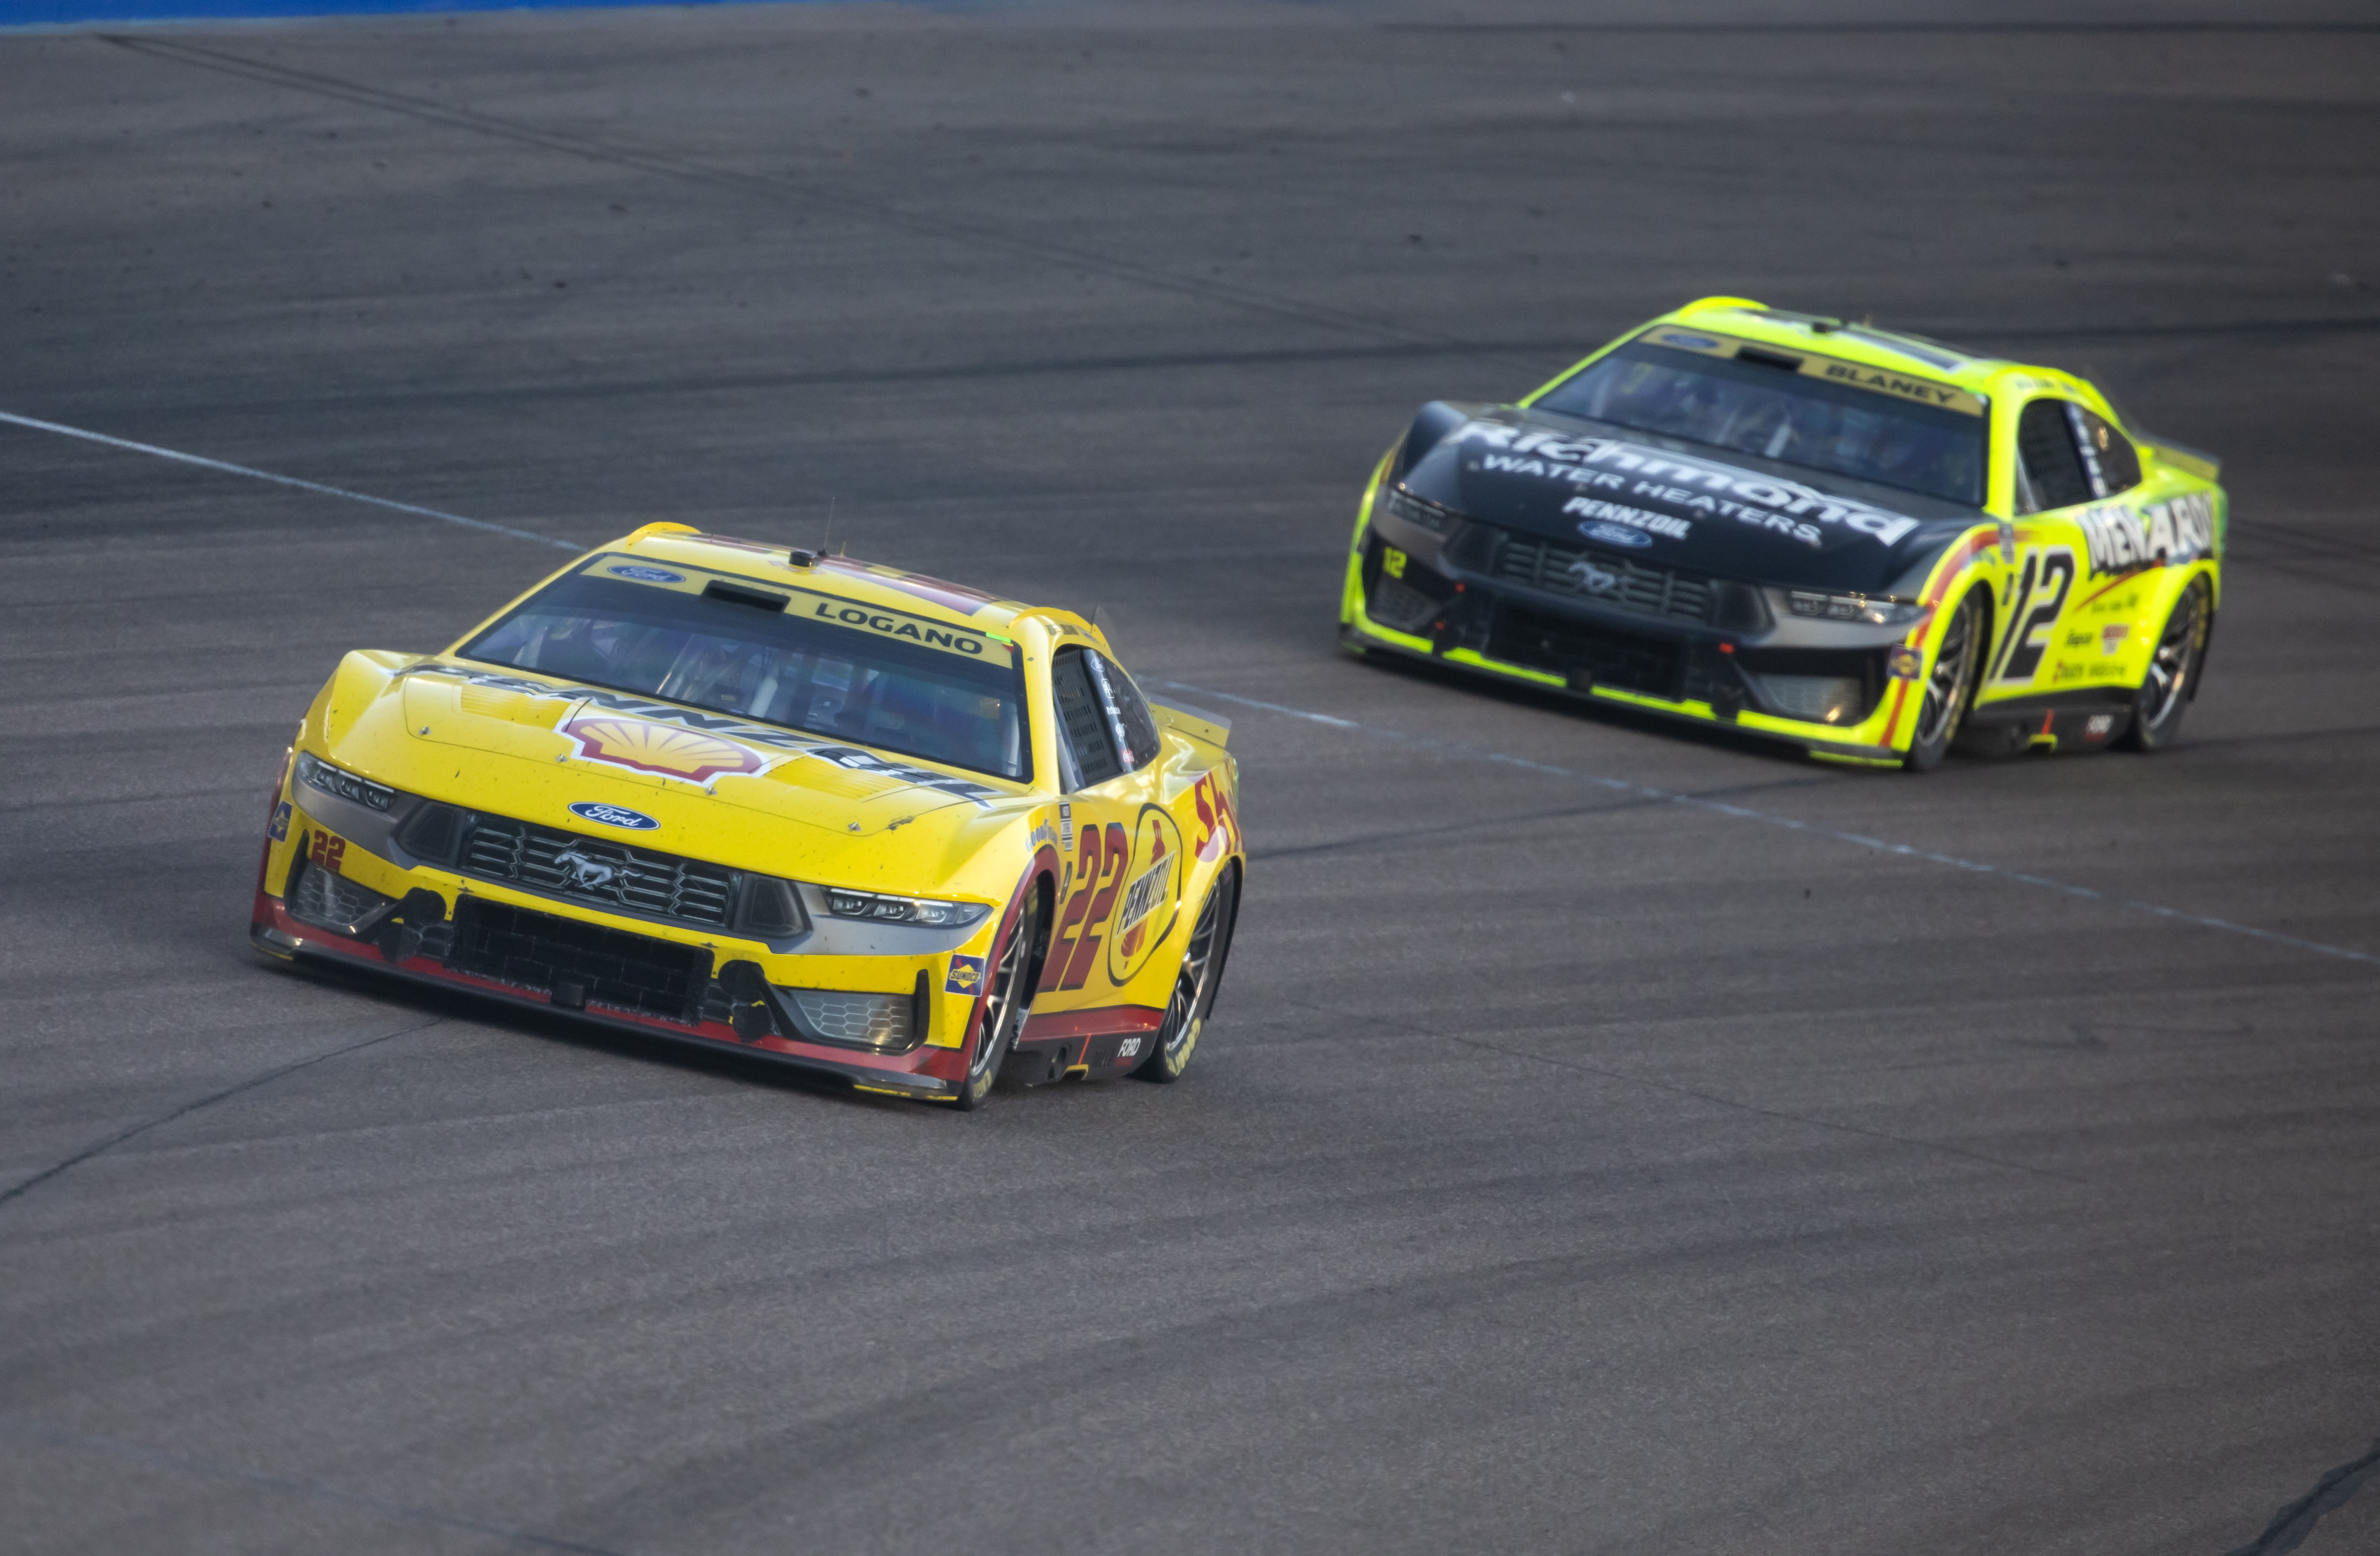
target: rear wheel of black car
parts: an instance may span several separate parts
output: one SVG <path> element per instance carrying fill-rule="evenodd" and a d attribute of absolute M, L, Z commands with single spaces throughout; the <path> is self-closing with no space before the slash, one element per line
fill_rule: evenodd
<path fill-rule="evenodd" d="M 1926 680 L 1916 727 L 1904 765 L 1912 772 L 1926 772 L 1939 765 L 1949 750 L 1970 705 L 1982 659 L 1984 609 L 1980 599 L 1972 592 L 1962 600 L 1948 626 Z"/>
<path fill-rule="evenodd" d="M 1237 868 L 1229 866 L 1210 888 L 1202 906 L 1182 961 L 1153 1050 L 1133 1073 L 1138 1078 L 1166 1084 L 1179 1079 L 1186 1069 L 1216 995 L 1235 924 L 1238 886 Z"/>
<path fill-rule="evenodd" d="M 978 1035 L 956 1100 L 962 1112 L 978 1108 L 990 1092 L 1026 1010 L 1041 915 L 1041 893 L 1038 886 L 1028 887 L 1015 921 L 998 955 L 984 1002 Z"/>

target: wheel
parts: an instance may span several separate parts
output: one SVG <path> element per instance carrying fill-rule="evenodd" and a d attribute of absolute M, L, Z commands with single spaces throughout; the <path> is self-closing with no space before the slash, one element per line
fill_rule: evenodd
<path fill-rule="evenodd" d="M 1184 955 L 1154 1047 L 1133 1074 L 1139 1078 L 1164 1084 L 1178 1080 L 1189 1065 L 1206 1017 L 1212 1007 L 1235 923 L 1238 874 L 1235 867 L 1228 869 L 1208 890 Z"/>
<path fill-rule="evenodd" d="M 1949 750 L 1971 701 L 1982 660 L 1983 606 L 1977 594 L 1972 592 L 1963 598 L 1948 626 L 1928 676 L 1913 737 L 1904 765 L 1912 772 L 1927 772 L 1939 765 Z"/>
<path fill-rule="evenodd" d="M 970 1111 L 981 1105 L 991 1090 L 1005 1054 L 1015 1035 L 1026 1005 L 1041 914 L 1041 892 L 1037 884 L 1028 887 L 1017 918 L 999 954 L 983 1006 L 980 1024 L 966 1074 L 955 1099 L 961 1111 Z"/>
<path fill-rule="evenodd" d="M 2120 742 L 2131 750 L 2154 753 L 2174 743 L 2202 666 L 2211 619 L 2208 584 L 2203 576 L 2188 585 L 2168 618 L 2144 678 L 2133 699 L 2131 721 Z"/>

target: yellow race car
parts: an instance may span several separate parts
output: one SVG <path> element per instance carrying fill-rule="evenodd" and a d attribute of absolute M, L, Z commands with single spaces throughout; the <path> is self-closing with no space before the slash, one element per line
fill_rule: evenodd
<path fill-rule="evenodd" d="M 892 568 L 655 524 L 568 565 L 439 655 L 348 653 L 307 712 L 274 794 L 253 913 L 252 942 L 273 957 L 362 966 L 804 1066 L 864 1090 L 977 1107 L 998 1078 L 1180 1077 L 1214 1002 L 1232 936 L 1245 859 L 1226 719 L 1146 700 L 1093 624 Z"/>
<path fill-rule="evenodd" d="M 2131 428 L 2095 387 L 2067 373 L 1985 358 L 1912 335 L 1718 297 L 1693 303 L 1601 350 L 1513 406 L 1429 404 L 1378 465 L 1361 503 L 1342 591 L 1342 639 L 1358 653 L 1416 656 L 1483 675 L 1782 738 L 1824 760 L 1925 771 L 1959 743 L 1985 753 L 2168 745 L 2197 689 L 2218 600 L 2228 507 L 2215 459 Z"/>

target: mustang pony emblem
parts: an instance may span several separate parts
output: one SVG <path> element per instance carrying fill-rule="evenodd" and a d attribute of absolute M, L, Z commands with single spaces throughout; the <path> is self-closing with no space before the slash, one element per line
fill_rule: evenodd
<path fill-rule="evenodd" d="M 613 883 L 619 874 L 618 867 L 609 862 L 585 856 L 574 848 L 565 850 L 554 857 L 553 863 L 569 870 L 567 885 L 574 889 L 585 891 L 599 890 Z"/>
<path fill-rule="evenodd" d="M 1565 571 L 1586 592 L 1599 594 L 1610 593 L 1619 587 L 1620 579 L 1617 575 L 1598 567 L 1589 559 L 1582 557 L 1571 563 Z"/>

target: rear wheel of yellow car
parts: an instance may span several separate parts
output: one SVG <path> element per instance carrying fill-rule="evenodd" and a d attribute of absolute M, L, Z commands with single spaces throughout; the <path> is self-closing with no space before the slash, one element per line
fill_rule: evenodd
<path fill-rule="evenodd" d="M 1961 601 L 1947 626 L 1926 679 L 1916 726 L 1904 763 L 1910 771 L 1925 772 L 1938 766 L 1947 754 L 1970 705 L 1982 660 L 1984 607 L 1978 595 L 1972 592 Z"/>
<path fill-rule="evenodd" d="M 2132 750 L 2152 752 L 2168 748 L 2177 737 L 2190 699 L 2194 694 L 2212 620 L 2210 586 L 2203 576 L 2188 584 L 2168 618 L 2142 684 L 2134 695 L 2131 722 L 2120 742 Z"/>
<path fill-rule="evenodd" d="M 1041 915 L 1041 893 L 1037 885 L 1027 888 L 1016 918 L 1000 951 L 984 999 L 978 1034 L 956 1100 L 962 1112 L 978 1108 L 989 1095 L 1026 1010 Z"/>
<path fill-rule="evenodd" d="M 1165 1084 L 1178 1080 L 1187 1068 L 1217 992 L 1235 923 L 1239 877 L 1236 865 L 1229 866 L 1209 889 L 1189 939 L 1153 1049 L 1133 1074 L 1139 1078 Z"/>

